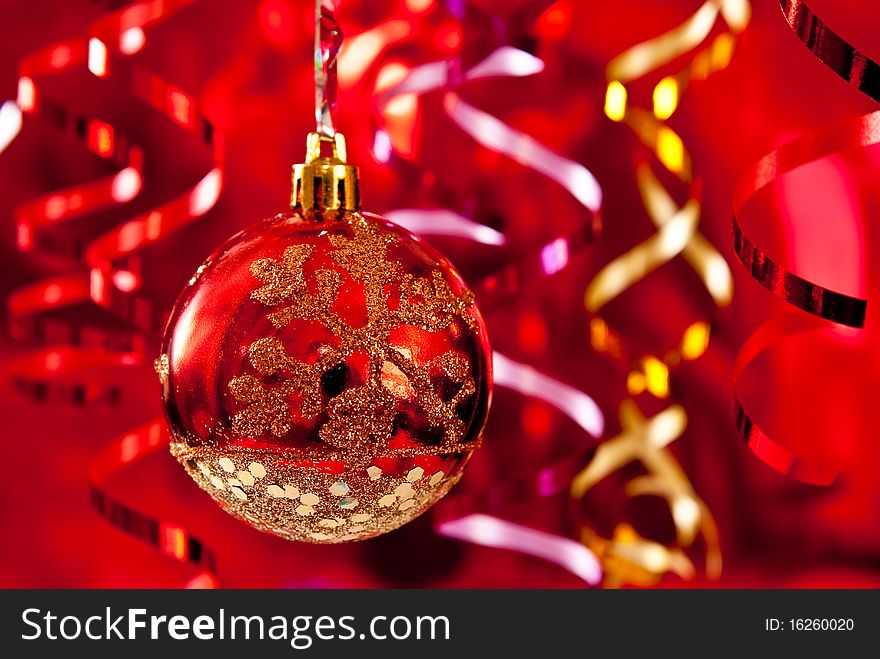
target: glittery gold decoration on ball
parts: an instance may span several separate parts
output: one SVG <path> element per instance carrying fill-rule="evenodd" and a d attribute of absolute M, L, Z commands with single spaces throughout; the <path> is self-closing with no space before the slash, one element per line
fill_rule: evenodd
<path fill-rule="evenodd" d="M 452 487 L 479 442 L 489 405 L 492 367 L 486 330 L 473 297 L 449 262 L 424 242 L 379 216 L 358 211 L 356 198 L 344 197 L 346 186 L 326 186 L 319 197 L 313 183 L 329 172 L 356 181 L 356 170 L 343 162 L 344 144 L 339 133 L 333 138 L 334 156 L 320 157 L 321 140 L 312 134 L 306 165 L 295 167 L 292 210 L 243 231 L 218 249 L 202 266 L 181 295 L 171 316 L 157 367 L 173 438 L 172 451 L 195 481 L 231 513 L 260 529 L 291 539 L 315 542 L 342 542 L 370 537 L 396 528 L 425 511 Z M 313 181 L 310 192 L 303 183 L 303 176 Z"/>

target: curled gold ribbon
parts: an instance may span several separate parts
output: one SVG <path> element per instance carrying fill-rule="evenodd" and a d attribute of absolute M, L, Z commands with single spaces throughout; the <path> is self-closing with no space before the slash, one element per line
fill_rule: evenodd
<path fill-rule="evenodd" d="M 588 284 L 583 300 L 590 317 L 590 339 L 592 346 L 628 367 L 627 390 L 633 396 L 646 391 L 658 399 L 669 397 L 669 370 L 683 361 L 696 359 L 707 350 L 711 333 L 709 321 L 695 321 L 684 330 L 677 344 L 661 355 L 630 356 L 624 339 L 598 313 L 613 299 L 664 264 L 681 255 L 687 261 L 718 308 L 730 305 L 733 292 L 732 273 L 723 257 L 698 230 L 701 208 L 699 180 L 694 176 L 692 160 L 680 136 L 665 123 L 677 110 L 681 94 L 691 81 L 701 80 L 729 65 L 737 35 L 745 29 L 751 16 L 748 0 L 707 0 L 692 16 L 671 31 L 630 48 L 610 62 L 606 70 L 607 83 L 604 113 L 612 120 L 627 124 L 665 170 L 675 176 L 688 190 L 687 200 L 679 206 L 643 157 L 636 160 L 635 170 L 640 199 L 657 233 L 607 263 Z M 687 414 L 680 405 L 673 404 L 647 420 L 632 399 L 627 399 L 620 405 L 621 434 L 600 444 L 594 459 L 573 479 L 570 494 L 579 503 L 595 484 L 632 462 L 638 462 L 649 472 L 628 482 L 625 491 L 628 496 L 652 495 L 662 497 L 669 506 L 676 533 L 676 545 L 667 546 L 642 537 L 630 524 L 617 524 L 610 540 L 602 537 L 586 523 L 581 523 L 581 539 L 602 561 L 607 587 L 625 584 L 654 585 L 668 572 L 690 580 L 697 572 L 686 552 L 702 536 L 705 548 L 705 574 L 716 579 L 721 572 L 721 552 L 716 524 L 706 504 L 700 499 L 667 446 L 687 428 Z M 679 73 L 662 78 L 654 87 L 652 111 L 630 105 L 628 84 L 691 52 L 696 51 Z M 720 17 L 727 29 L 704 45 Z"/>
<path fill-rule="evenodd" d="M 747 0 L 707 0 L 689 19 L 665 34 L 632 47 L 611 61 L 606 70 L 607 80 L 605 113 L 612 120 L 626 123 L 653 154 L 661 165 L 688 187 L 688 200 L 679 207 L 645 162 L 636 164 L 638 190 L 647 214 L 657 229 L 656 234 L 608 263 L 587 286 L 584 297 L 585 308 L 593 315 L 590 334 L 593 347 L 627 363 L 630 370 L 627 382 L 629 392 L 634 395 L 646 390 L 656 397 L 667 398 L 669 369 L 684 360 L 695 359 L 705 351 L 709 341 L 710 325 L 704 322 L 695 323 L 686 328 L 678 345 L 660 356 L 648 355 L 635 359 L 622 349 L 626 342 L 597 314 L 606 304 L 659 267 L 680 255 L 686 258 L 717 307 L 729 306 L 733 291 L 732 275 L 724 257 L 697 231 L 701 208 L 699 187 L 693 175 L 691 158 L 680 136 L 665 123 L 678 107 L 681 94 L 691 81 L 703 79 L 729 65 L 736 37 L 746 27 L 750 18 L 750 6 Z M 677 75 L 664 77 L 654 88 L 652 111 L 631 106 L 626 85 L 697 48 L 708 38 L 720 16 L 728 28 L 697 51 Z"/>
<path fill-rule="evenodd" d="M 628 583 L 651 585 L 657 583 L 664 573 L 673 572 L 686 579 L 694 578 L 695 566 L 682 550 L 693 545 L 699 535 L 703 536 L 706 548 L 705 569 L 708 578 L 717 579 L 721 570 L 721 555 L 716 525 L 708 507 L 698 496 L 668 446 L 684 432 L 687 424 L 687 415 L 681 405 L 673 404 L 651 418 L 644 418 L 633 400 L 624 400 L 620 407 L 621 434 L 600 444 L 593 459 L 572 480 L 570 494 L 577 501 L 582 499 L 594 485 L 633 461 L 640 463 L 648 473 L 629 481 L 625 491 L 628 496 L 652 495 L 663 498 L 669 506 L 676 532 L 677 546 L 670 547 L 643 538 L 628 524 L 618 524 L 611 539 L 605 540 L 587 524 L 581 524 L 581 539 L 601 560 L 605 569 L 607 587 Z"/>

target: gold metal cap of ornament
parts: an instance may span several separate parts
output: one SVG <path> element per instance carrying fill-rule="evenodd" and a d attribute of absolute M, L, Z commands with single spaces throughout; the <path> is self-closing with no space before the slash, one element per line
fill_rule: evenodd
<path fill-rule="evenodd" d="M 322 136 L 317 132 L 310 132 L 307 139 L 307 150 L 305 163 L 293 165 L 292 177 L 291 208 L 307 214 L 311 211 L 357 211 L 360 207 L 358 168 L 346 163 L 346 147 L 343 135 L 337 132 L 332 138 Z M 322 155 L 322 148 L 326 145 L 332 147 L 332 155 Z"/>

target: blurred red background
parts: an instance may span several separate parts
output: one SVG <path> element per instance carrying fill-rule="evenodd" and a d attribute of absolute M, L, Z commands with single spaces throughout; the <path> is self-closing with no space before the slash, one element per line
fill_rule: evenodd
<path fill-rule="evenodd" d="M 762 464 L 740 439 L 729 408 L 733 359 L 748 334 L 783 306 L 747 276 L 730 251 L 731 197 L 739 174 L 758 157 L 801 133 L 875 108 L 812 57 L 789 31 L 774 0 L 755 0 L 751 24 L 740 38 L 730 67 L 687 89 L 670 124 L 681 136 L 702 179 L 704 202 L 700 230 L 732 266 L 735 289 L 733 306 L 718 314 L 707 354 L 672 372 L 669 398 L 687 411 L 688 427 L 671 449 L 719 525 L 724 564 L 721 580 L 663 578 L 661 586 L 880 587 L 880 483 L 880 436 L 874 416 L 880 359 L 871 304 L 864 332 L 826 331 L 790 341 L 759 360 L 744 383 L 744 396 L 770 432 L 842 467 L 840 479 L 830 488 L 797 483 Z M 700 7 L 699 0 L 614 3 L 562 0 L 550 2 L 342 0 L 338 17 L 348 40 L 381 24 L 394 39 L 358 62 L 343 60 L 337 123 L 348 139 L 349 160 L 360 166 L 364 206 L 373 212 L 448 205 L 506 234 L 511 255 L 545 243 L 584 222 L 584 209 L 559 185 L 476 143 L 442 114 L 441 93 L 424 94 L 395 144 L 408 152 L 402 167 L 376 158 L 376 83 L 386 72 L 508 44 L 534 52 L 546 65 L 538 75 L 469 82 L 461 97 L 593 172 L 603 189 L 603 233 L 563 270 L 487 314 L 494 348 L 594 397 L 606 419 L 605 439 L 618 433 L 617 407 L 626 394 L 626 370 L 591 348 L 583 292 L 603 264 L 654 232 L 637 195 L 632 160 L 638 141 L 626 127 L 604 118 L 605 65 L 623 50 L 679 24 Z M 207 215 L 143 251 L 143 287 L 168 307 L 199 262 L 230 234 L 285 207 L 291 163 L 301 161 L 312 114 L 311 48 L 314 6 L 302 0 L 232 0 L 192 3 L 148 30 L 145 47 L 131 58 L 192 95 L 225 140 L 225 185 L 217 204 Z M 0 500 L 4 541 L 0 550 L 0 585 L 8 587 L 160 587 L 177 585 L 193 572 L 109 525 L 89 507 L 88 467 L 93 456 L 114 437 L 160 414 L 158 385 L 148 366 L 102 368 L 99 355 L 89 356 L 93 378 L 118 380 L 119 401 L 89 406 L 22 396 L 15 379 L 44 348 L 1 338 L 4 496 Z M 221 585 L 232 587 L 581 587 L 583 582 L 557 565 L 516 553 L 458 542 L 435 535 L 430 514 L 385 537 L 349 546 L 301 546 L 259 533 L 222 513 L 166 452 L 160 452 L 122 472 L 108 487 L 127 503 L 188 527 L 216 551 Z M 745 216 L 751 233 L 786 265 L 827 285 L 871 298 L 880 283 L 877 228 L 866 220 L 878 211 L 876 148 L 806 166 L 758 195 Z M 204 148 L 155 112 L 131 101 L 125 89 L 81 71 L 54 76 L 45 86 L 63 105 L 119 125 L 145 149 L 144 192 L 121 210 L 101 212 L 84 223 L 83 236 L 96 236 L 121 219 L 155 206 L 194 185 L 211 166 Z M 0 252 L 3 296 L 50 274 L 73 271 L 69 261 L 23 255 L 16 247 L 14 209 L 31 198 L 108 174 L 114 169 L 44 122 L 26 117 L 22 132 L 0 157 Z M 482 489 L 592 444 L 577 426 L 544 403 L 497 388 L 483 447 L 459 487 L 465 492 Z M 607 316 L 637 351 L 662 351 L 690 323 L 716 313 L 699 281 L 679 257 L 609 304 Z M 61 39 L 82 36 L 99 16 L 126 3 L 3 0 L 0 5 L 0 99 L 17 97 L 18 63 L 27 53 Z M 813 0 L 811 7 L 850 41 L 880 57 L 872 27 L 880 20 L 876 2 Z M 560 495 L 522 503 L 498 514 L 543 530 L 573 537 L 575 526 L 567 499 Z M 463 241 L 444 237 L 433 241 L 474 281 L 498 264 L 501 256 Z M 588 516 L 605 534 L 623 505 L 622 488 L 608 487 L 587 498 Z M 108 313 L 84 307 L 67 312 L 97 324 L 115 322 Z M 669 404 L 642 396 L 637 402 L 650 415 Z M 669 516 L 651 508 L 626 514 Z M 467 5 L 464 21 L 454 8 Z"/>

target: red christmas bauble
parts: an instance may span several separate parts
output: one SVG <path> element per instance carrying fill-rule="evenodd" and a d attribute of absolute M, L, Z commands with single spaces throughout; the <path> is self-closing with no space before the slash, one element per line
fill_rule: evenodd
<path fill-rule="evenodd" d="M 423 241 L 379 216 L 347 211 L 328 221 L 291 212 L 266 220 L 232 237 L 201 265 L 177 301 L 166 329 L 159 365 L 165 408 L 172 433 L 172 451 L 195 481 L 232 514 L 260 529 L 291 539 L 313 542 L 339 542 L 367 538 L 395 529 L 425 511 L 454 485 L 479 441 L 488 411 L 491 387 L 491 355 L 485 325 L 469 291 L 449 261 Z"/>

